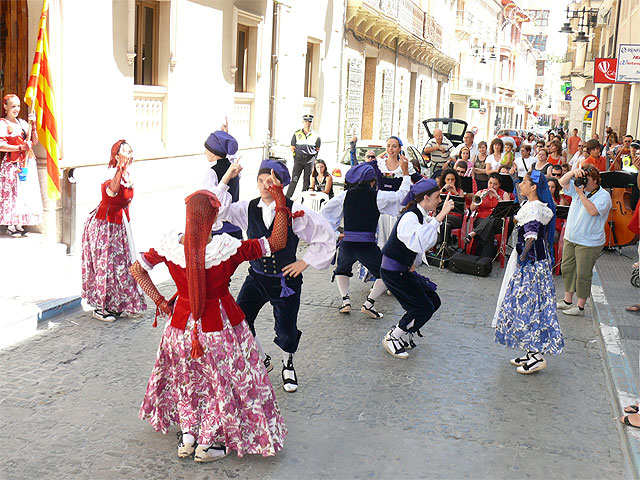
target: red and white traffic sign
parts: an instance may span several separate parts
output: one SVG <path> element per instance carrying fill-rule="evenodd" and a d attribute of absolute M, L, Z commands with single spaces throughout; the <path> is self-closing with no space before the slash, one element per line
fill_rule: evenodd
<path fill-rule="evenodd" d="M 593 111 L 597 109 L 599 105 L 599 101 L 598 97 L 592 94 L 588 94 L 590 95 L 587 95 L 583 98 L 582 103 L 583 108 L 587 111 Z"/>

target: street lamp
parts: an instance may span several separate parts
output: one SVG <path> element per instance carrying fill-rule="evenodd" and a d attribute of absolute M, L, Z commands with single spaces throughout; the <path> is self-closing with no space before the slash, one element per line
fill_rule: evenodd
<path fill-rule="evenodd" d="M 595 28 L 598 21 L 598 9 L 596 8 L 587 9 L 584 7 L 580 10 L 571 11 L 567 5 L 567 10 L 566 17 L 568 20 L 577 19 L 580 30 L 577 35 L 574 41 L 580 43 L 585 43 L 589 41 L 589 36 L 591 28 Z M 570 22 L 565 22 L 563 26 L 559 31 L 561 33 L 572 34 L 574 33 Z M 587 33 L 584 32 L 586 26 Z"/>

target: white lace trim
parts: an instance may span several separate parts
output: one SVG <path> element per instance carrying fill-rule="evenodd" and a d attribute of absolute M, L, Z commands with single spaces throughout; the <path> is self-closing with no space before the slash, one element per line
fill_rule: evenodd
<path fill-rule="evenodd" d="M 397 178 L 403 176 L 402 169 L 399 165 L 395 170 L 391 171 L 386 164 L 387 155 L 386 154 L 382 157 L 378 157 L 377 162 L 378 168 L 382 174 L 393 174 Z M 413 175 L 415 172 L 412 162 L 409 162 L 408 169 L 409 175 Z"/>
<path fill-rule="evenodd" d="M 526 202 L 515 216 L 515 220 L 518 225 L 523 225 L 531 221 L 538 221 L 544 225 L 547 225 L 553 217 L 553 212 L 546 204 L 538 200 Z"/>
<path fill-rule="evenodd" d="M 209 244 L 207 244 L 205 258 L 205 268 L 209 268 L 217 265 L 227 260 L 236 253 L 241 244 L 240 240 L 225 233 L 219 235 L 215 235 Z M 159 255 L 163 256 L 169 261 L 186 269 L 186 262 L 184 250 L 184 245 L 180 243 L 181 233 L 174 230 L 163 236 L 156 250 Z"/>

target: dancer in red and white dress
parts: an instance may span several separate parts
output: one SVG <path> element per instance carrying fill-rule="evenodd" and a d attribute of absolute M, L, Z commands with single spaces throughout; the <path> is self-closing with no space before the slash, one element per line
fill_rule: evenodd
<path fill-rule="evenodd" d="M 4 96 L 3 104 L 4 116 L 0 120 L 0 225 L 7 225 L 7 233 L 15 238 L 25 235 L 24 225 L 36 225 L 42 222 L 42 200 L 35 156 L 31 150 L 32 146 L 38 143 L 34 113 L 29 114 L 29 123 L 17 117 L 20 111 L 20 100 L 14 93 Z"/>
<path fill-rule="evenodd" d="M 200 190 L 186 198 L 187 218 L 184 235 L 176 231 L 167 234 L 156 247 L 141 255 L 131 268 L 131 272 L 147 294 L 154 300 L 160 312 L 171 315 L 163 334 L 155 363 L 140 412 L 140 419 L 147 419 L 156 430 L 165 433 L 172 424 L 180 425 L 178 456 L 184 458 L 193 455 L 196 462 L 213 461 L 225 457 L 232 448 L 240 456 L 246 454 L 273 455 L 283 448 L 283 440 L 287 432 L 267 373 L 243 313 L 228 290 L 230 278 L 242 262 L 267 256 L 285 247 L 287 240 L 287 210 L 282 188 L 273 172 L 271 176 L 274 186 L 269 189 L 276 202 L 276 213 L 271 237 L 241 241 L 225 233 L 212 236 L 211 231 L 221 205 L 229 205 L 232 201 L 225 184 L 242 169 L 238 164 L 231 164 L 216 191 L 223 203 L 210 190 Z M 148 270 L 158 263 L 166 263 L 178 290 L 177 295 L 169 302 L 159 293 L 149 277 Z"/>
<path fill-rule="evenodd" d="M 82 240 L 82 285 L 81 296 L 94 308 L 93 316 L 103 321 L 114 322 L 122 313 L 133 314 L 143 311 L 147 308 L 142 292 L 129 272 L 130 267 L 135 259 L 135 249 L 129 221 L 129 205 L 133 198 L 133 185 L 129 173 L 129 167 L 133 161 L 133 152 L 126 140 L 120 140 L 112 146 L 108 171 L 109 179 L 101 184 L 102 199 L 98 207 L 91 212 L 84 225 Z"/>

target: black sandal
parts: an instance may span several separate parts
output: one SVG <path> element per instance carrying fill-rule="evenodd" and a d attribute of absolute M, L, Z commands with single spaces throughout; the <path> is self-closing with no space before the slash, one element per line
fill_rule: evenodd
<path fill-rule="evenodd" d="M 623 423 L 628 426 L 635 428 L 640 428 L 640 425 L 633 425 L 630 421 L 628 417 L 630 416 L 628 415 L 627 415 L 623 417 Z"/>
<path fill-rule="evenodd" d="M 622 410 L 626 413 L 632 414 L 635 413 L 639 413 L 640 409 L 640 407 L 637 405 L 628 405 Z"/>

